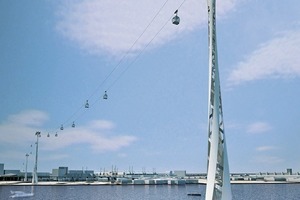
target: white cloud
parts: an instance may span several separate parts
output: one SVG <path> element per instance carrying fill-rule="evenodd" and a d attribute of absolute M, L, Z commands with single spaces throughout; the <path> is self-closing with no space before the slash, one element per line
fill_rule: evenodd
<path fill-rule="evenodd" d="M 256 122 L 252 124 L 251 124 L 246 128 L 246 132 L 249 133 L 253 134 L 260 133 L 264 133 L 270 131 L 272 128 L 268 123 L 264 122 Z"/>
<path fill-rule="evenodd" d="M 62 160 L 66 159 L 70 157 L 68 154 L 53 154 L 49 155 L 49 154 L 46 156 L 40 156 L 39 160 L 48 161 Z"/>
<path fill-rule="evenodd" d="M 60 9 L 58 13 L 59 19 L 57 26 L 57 30 L 65 36 L 79 45 L 83 49 L 90 53 L 97 54 L 107 53 L 113 55 L 122 55 L 129 50 L 134 43 L 140 36 L 156 14 L 164 4 L 165 1 L 157 0 L 146 0 L 142 1 L 130 0 L 125 1 L 109 0 L 102 1 L 94 0 L 82 0 L 80 1 L 67 1 Z M 207 24 L 207 4 L 206 0 L 192 0 L 185 1 L 179 11 L 179 15 L 181 18 L 181 22 L 179 26 L 172 25 L 170 21 L 151 43 L 151 45 L 158 46 L 163 44 L 181 35 L 180 33 L 191 31 L 202 26 Z M 144 35 L 135 44 L 130 53 L 134 53 L 144 48 L 159 31 L 170 18 L 174 12 L 181 4 L 183 0 L 177 0 L 173 1 L 168 1 L 161 11 L 148 28 Z M 238 0 L 224 0 L 217 3 L 217 14 L 221 17 L 234 9 Z"/>
<path fill-rule="evenodd" d="M 286 32 L 275 38 L 263 44 L 243 61 L 238 64 L 235 68 L 230 74 L 228 78 L 228 82 L 232 85 L 236 85 L 240 84 L 244 82 L 257 80 L 261 79 L 272 78 L 281 78 L 300 77 L 300 55 L 300 30 L 297 31 L 292 31 Z"/>
<path fill-rule="evenodd" d="M 111 130 L 111 129 L 115 128 L 115 126 L 113 122 L 105 120 L 95 120 L 91 121 L 88 125 L 90 127 L 97 129 L 107 130 Z"/>
<path fill-rule="evenodd" d="M 1 151 L 0 156 L 0 160 L 4 161 L 5 160 L 11 159 L 22 160 L 20 161 L 25 160 L 26 156 L 25 157 L 26 153 L 25 152 L 19 151 L 14 148 L 15 149 L 4 150 L 6 151 Z M 29 159 L 30 161 L 30 156 Z"/>
<path fill-rule="evenodd" d="M 48 120 L 48 115 L 45 113 L 41 111 L 35 110 L 26 110 L 17 114 L 9 116 L 8 121 L 13 124 L 15 123 L 24 125 L 33 126 L 41 126 L 44 122 Z"/>
<path fill-rule="evenodd" d="M 265 164 L 269 165 L 283 163 L 284 161 L 285 160 L 277 156 L 267 156 L 261 155 L 263 156 L 258 156 L 253 160 L 257 163 L 261 164 Z"/>
<path fill-rule="evenodd" d="M 48 115 L 45 113 L 41 111 L 35 110 L 27 110 L 21 112 L 17 114 L 10 115 L 7 120 L 6 120 L 0 124 L 0 130 L 1 138 L 0 143 L 11 143 L 15 145 L 21 145 L 21 144 L 33 142 L 34 138 L 34 133 L 42 127 L 40 126 L 48 120 Z"/>
<path fill-rule="evenodd" d="M 74 129 L 75 128 L 66 128 L 62 131 L 60 133 L 58 137 L 53 137 L 53 139 L 48 139 L 41 140 L 41 148 L 45 150 L 55 150 L 73 146 L 79 144 L 85 144 L 95 152 L 115 151 L 127 146 L 129 146 L 133 142 L 137 140 L 137 138 L 133 136 L 125 135 L 120 135 L 114 136 L 111 130 L 110 132 L 113 136 L 109 136 L 104 134 L 106 127 L 102 128 L 101 123 L 102 125 L 103 121 L 99 119 L 99 126 L 78 126 Z M 96 121 L 92 124 L 95 125 Z"/>
<path fill-rule="evenodd" d="M 261 147 L 257 147 L 256 150 L 257 151 L 261 152 L 270 151 L 276 149 L 276 147 L 272 146 L 259 146 Z"/>
<path fill-rule="evenodd" d="M 89 148 L 95 152 L 100 152 L 115 151 L 132 144 L 137 138 L 130 135 L 115 135 L 114 130 L 115 126 L 113 122 L 105 120 L 95 120 L 84 126 L 78 126 L 75 128 L 66 128 L 60 132 L 58 137 L 51 136 L 46 138 L 47 132 L 41 129 L 41 127 L 48 117 L 48 115 L 42 111 L 33 110 L 22 112 L 9 116 L 8 119 L 0 124 L 0 133 L 1 135 L 0 146 L 4 146 L 11 145 L 12 148 L 18 148 L 23 149 L 35 142 L 36 138 L 34 134 L 37 131 L 41 131 L 42 136 L 39 140 L 40 142 L 39 149 L 49 151 L 60 150 L 69 147 L 74 147 L 74 145 L 84 144 Z M 56 156 L 51 159 L 60 159 L 66 157 L 67 155 Z M 18 154 L 19 156 L 23 158 L 25 154 L 24 155 Z"/>

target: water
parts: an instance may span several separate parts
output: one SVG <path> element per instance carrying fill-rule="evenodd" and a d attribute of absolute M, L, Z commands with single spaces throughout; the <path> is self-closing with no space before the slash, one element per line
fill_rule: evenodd
<path fill-rule="evenodd" d="M 147 185 L 109 186 L 111 185 L 103 186 L 97 186 L 90 185 L 86 186 L 34 186 L 34 197 L 20 198 L 18 199 L 35 200 L 109 200 L 204 200 L 205 185 Z M 300 200 L 300 184 L 232 184 L 233 200 Z M 10 199 L 10 191 L 20 190 L 19 191 L 31 192 L 31 186 L 0 186 L 0 199 L 3 200 Z M 187 193 L 201 193 L 202 197 L 196 196 L 188 196 Z"/>

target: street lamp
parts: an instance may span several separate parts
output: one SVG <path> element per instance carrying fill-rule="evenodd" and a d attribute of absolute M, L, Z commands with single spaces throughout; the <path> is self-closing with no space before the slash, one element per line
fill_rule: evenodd
<path fill-rule="evenodd" d="M 38 131 L 34 134 L 37 136 L 36 146 L 36 150 L 35 163 L 33 174 L 32 182 L 33 184 L 37 184 L 38 183 L 37 168 L 38 152 L 38 145 L 39 137 L 41 137 L 41 133 L 42 132 Z"/>

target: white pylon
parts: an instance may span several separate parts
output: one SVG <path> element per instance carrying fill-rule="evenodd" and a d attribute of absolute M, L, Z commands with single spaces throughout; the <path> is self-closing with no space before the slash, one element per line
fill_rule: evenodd
<path fill-rule="evenodd" d="M 28 181 L 27 176 L 27 172 L 28 158 L 29 154 L 27 152 L 26 154 L 25 157 L 26 155 L 25 169 L 25 173 L 24 182 L 27 182 Z"/>
<path fill-rule="evenodd" d="M 216 26 L 216 0 L 207 0 L 208 4 L 208 13 L 209 53 L 209 90 L 208 113 L 209 122 L 208 127 L 208 146 L 207 177 L 206 193 L 205 198 L 207 200 L 231 200 L 232 198 L 229 169 L 227 151 L 224 129 L 220 85 L 218 63 L 217 49 Z"/>
<path fill-rule="evenodd" d="M 38 145 L 39 137 L 41 137 L 41 132 L 37 131 L 39 132 L 36 132 L 35 134 L 37 137 L 36 146 L 36 150 L 35 163 L 34 167 L 32 180 L 32 184 L 37 184 L 38 182 L 37 168 L 38 158 Z"/>

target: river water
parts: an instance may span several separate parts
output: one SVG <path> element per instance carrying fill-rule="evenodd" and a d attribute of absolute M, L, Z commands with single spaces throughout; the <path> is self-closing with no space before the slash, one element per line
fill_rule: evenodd
<path fill-rule="evenodd" d="M 34 197 L 20 198 L 18 199 L 37 200 L 200 200 L 204 200 L 205 186 L 196 184 L 194 185 L 125 185 L 121 186 L 115 185 L 95 186 L 91 185 L 83 186 L 72 186 L 68 185 L 62 186 L 36 186 L 33 188 L 34 192 Z M 300 184 L 233 184 L 232 186 L 233 200 L 300 200 Z M 16 191 L 31 192 L 32 188 L 31 186 L 0 186 L 0 200 L 13 199 L 8 197 L 11 195 L 10 191 Z M 190 193 L 197 194 L 201 193 L 203 196 L 189 196 Z"/>

